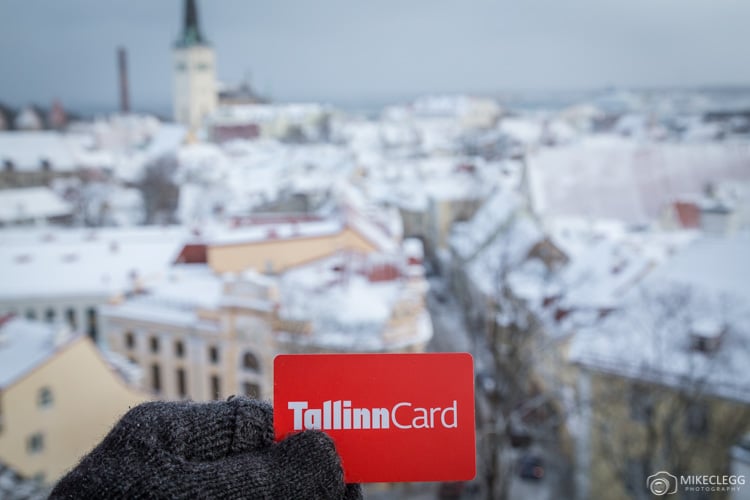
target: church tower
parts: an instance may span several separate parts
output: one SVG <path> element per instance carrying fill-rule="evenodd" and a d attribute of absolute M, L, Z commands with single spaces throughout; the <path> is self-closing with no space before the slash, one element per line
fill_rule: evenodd
<path fill-rule="evenodd" d="M 184 0 L 184 21 L 181 34 L 175 43 L 173 51 L 174 75 L 174 118 L 176 122 L 183 124 L 194 130 L 201 126 L 205 118 L 215 110 L 217 102 L 215 70 L 215 58 L 213 50 L 200 31 L 198 12 L 195 0 Z"/>

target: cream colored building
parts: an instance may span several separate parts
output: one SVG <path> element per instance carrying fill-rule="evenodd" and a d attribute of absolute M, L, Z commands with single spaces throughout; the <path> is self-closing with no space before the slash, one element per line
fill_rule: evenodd
<path fill-rule="evenodd" d="M 108 431 L 128 409 L 148 399 L 146 395 L 127 382 L 123 375 L 127 374 L 134 382 L 135 374 L 127 364 L 114 359 L 106 359 L 86 336 L 71 336 L 46 324 L 13 317 L 0 318 L 0 460 L 26 477 L 38 478 L 49 484 L 53 483 L 72 467 L 105 436 Z"/>
<path fill-rule="evenodd" d="M 262 273 L 281 273 L 289 268 L 311 262 L 341 251 L 354 251 L 364 253 L 395 250 L 396 246 L 371 225 L 361 220 L 349 223 L 336 220 L 326 220 L 314 222 L 262 225 L 231 231 L 214 239 L 207 247 L 208 264 L 216 273 L 241 272 L 249 269 Z"/>
<path fill-rule="evenodd" d="M 205 249 L 206 263 L 176 264 L 165 282 L 144 293 L 116 301 L 102 312 L 107 345 L 142 368 L 147 386 L 154 396 L 169 399 L 211 400 L 241 394 L 263 398 L 272 398 L 272 358 L 280 352 L 411 352 L 424 350 L 433 332 L 424 301 L 427 286 L 422 267 L 423 250 L 419 241 L 397 242 L 352 216 L 347 223 L 335 220 L 254 225 L 215 236 Z"/>
<path fill-rule="evenodd" d="M 174 99 L 174 118 L 176 122 L 183 124 L 193 130 L 198 129 L 207 117 L 213 113 L 217 105 L 216 72 L 214 51 L 203 36 L 200 30 L 197 8 L 195 0 L 186 0 L 184 7 L 184 21 L 182 32 L 173 49 Z"/>
<path fill-rule="evenodd" d="M 220 278 L 206 266 L 177 267 L 167 282 L 152 289 L 150 293 L 130 298 L 103 310 L 108 347 L 142 368 L 146 387 L 155 397 L 169 399 L 215 400 L 238 394 L 264 398 L 270 397 L 272 389 L 271 368 L 273 354 L 270 317 L 273 310 L 273 290 L 260 275 L 247 275 L 237 280 Z"/>

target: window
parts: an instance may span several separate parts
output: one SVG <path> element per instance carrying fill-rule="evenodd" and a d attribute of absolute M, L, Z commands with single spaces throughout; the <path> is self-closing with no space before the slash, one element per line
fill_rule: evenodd
<path fill-rule="evenodd" d="M 32 309 L 30 309 L 26 311 L 26 318 L 31 320 L 35 320 L 36 318 L 36 311 Z"/>
<path fill-rule="evenodd" d="M 126 348 L 132 350 L 135 346 L 135 337 L 133 332 L 128 330 L 125 334 L 125 344 Z"/>
<path fill-rule="evenodd" d="M 179 397 L 183 398 L 187 396 L 187 390 L 186 373 L 183 368 L 178 368 L 176 372 L 177 382 L 177 390 Z"/>
<path fill-rule="evenodd" d="M 87 333 L 92 340 L 96 342 L 98 334 L 97 319 L 97 313 L 95 307 L 91 307 L 86 310 L 87 324 Z"/>
<path fill-rule="evenodd" d="M 150 351 L 153 353 L 158 353 L 159 349 L 159 341 L 158 337 L 152 336 L 149 343 L 150 345 Z"/>
<path fill-rule="evenodd" d="M 218 347 L 212 345 L 209 349 L 209 358 L 212 363 L 217 364 L 219 361 L 219 351 Z"/>
<path fill-rule="evenodd" d="M 5 158 L 4 163 L 4 168 L 5 172 L 10 173 L 14 171 L 15 170 L 15 166 L 13 161 Z"/>
<path fill-rule="evenodd" d="M 248 382 L 243 383 L 243 389 L 244 395 L 249 397 L 256 398 L 260 398 L 260 388 L 259 384 Z"/>
<path fill-rule="evenodd" d="M 161 389 L 160 366 L 155 363 L 151 365 L 152 385 L 152 390 L 156 393 L 160 393 Z"/>
<path fill-rule="evenodd" d="M 48 158 L 44 158 L 40 160 L 41 169 L 45 172 L 47 172 L 51 171 L 52 167 L 51 163 Z"/>
<path fill-rule="evenodd" d="M 44 448 L 44 436 L 40 431 L 31 435 L 27 439 L 27 450 L 29 454 L 36 454 L 42 452 Z"/>
<path fill-rule="evenodd" d="M 251 352 L 246 352 L 243 357 L 243 367 L 247 370 L 258 372 L 260 371 L 259 363 L 257 357 Z"/>
<path fill-rule="evenodd" d="M 633 459 L 628 459 L 626 463 L 625 478 L 625 488 L 634 498 L 641 498 L 643 493 L 648 493 L 646 479 L 650 472 L 646 471 L 646 466 L 644 461 Z"/>
<path fill-rule="evenodd" d="M 630 399 L 629 403 L 630 407 L 630 415 L 633 420 L 640 422 L 646 422 L 650 421 L 653 415 L 653 397 L 645 386 L 635 385 L 630 388 Z"/>
<path fill-rule="evenodd" d="M 53 403 L 53 393 L 49 387 L 44 387 L 39 390 L 37 398 L 38 407 L 42 408 L 46 408 L 50 407 Z"/>
<path fill-rule="evenodd" d="M 211 391 L 210 398 L 216 400 L 220 399 L 221 395 L 220 379 L 218 375 L 211 375 Z"/>
<path fill-rule="evenodd" d="M 179 340 L 175 342 L 175 353 L 176 357 L 181 358 L 185 357 L 184 356 L 184 343 Z"/>
<path fill-rule="evenodd" d="M 77 326 L 77 323 L 75 311 L 73 308 L 68 308 L 65 313 L 66 321 L 72 330 L 76 330 Z"/>
<path fill-rule="evenodd" d="M 697 402 L 693 402 L 689 404 L 685 413 L 685 425 L 687 433 L 694 436 L 704 436 L 708 432 L 709 422 L 709 414 L 707 405 Z"/>
<path fill-rule="evenodd" d="M 51 323 L 55 321 L 56 315 L 56 311 L 52 308 L 48 308 L 45 312 L 45 321 L 49 323 Z"/>

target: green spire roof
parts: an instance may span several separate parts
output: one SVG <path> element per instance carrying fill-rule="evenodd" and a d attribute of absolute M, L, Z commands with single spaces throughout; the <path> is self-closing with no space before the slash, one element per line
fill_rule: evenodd
<path fill-rule="evenodd" d="M 198 45 L 207 45 L 207 41 L 202 35 L 200 31 L 197 7 L 195 0 L 185 0 L 184 7 L 184 22 L 181 35 L 176 42 L 176 46 L 181 47 L 186 47 Z"/>

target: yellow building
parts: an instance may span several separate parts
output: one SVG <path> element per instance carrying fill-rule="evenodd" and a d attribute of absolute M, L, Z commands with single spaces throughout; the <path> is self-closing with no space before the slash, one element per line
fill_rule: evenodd
<path fill-rule="evenodd" d="M 649 477 L 661 471 L 667 472 L 677 478 L 676 490 L 690 498 L 723 499 L 730 497 L 731 490 L 704 490 L 698 485 L 681 484 L 680 478 L 709 475 L 724 476 L 730 474 L 730 450 L 750 429 L 750 404 L 746 401 L 724 398 L 709 394 L 696 394 L 692 390 L 702 391 L 696 388 L 685 390 L 599 371 L 585 370 L 582 376 L 586 377 L 590 404 L 586 421 L 588 432 L 585 441 L 588 445 L 587 480 L 586 492 L 589 498 L 627 499 L 636 498 L 649 498 Z"/>
<path fill-rule="evenodd" d="M 679 253 L 652 271 L 635 292 L 626 296 L 620 307 L 590 328 L 580 330 L 571 343 L 570 356 L 580 369 L 578 389 L 580 412 L 575 421 L 577 434 L 578 490 L 582 498 L 648 498 L 659 492 L 651 487 L 654 477 L 664 479 L 657 486 L 668 486 L 675 498 L 724 499 L 737 492 L 730 487 L 740 486 L 746 496 L 750 491 L 748 486 L 730 484 L 730 450 L 750 429 L 750 341 L 750 288 L 746 277 L 750 271 L 750 238 L 737 236 L 726 238 L 704 237 L 691 242 Z"/>
<path fill-rule="evenodd" d="M 378 250 L 384 251 L 395 250 L 393 242 L 386 238 L 370 223 L 361 219 L 352 219 L 351 221 L 325 220 L 308 222 L 260 225 L 233 230 L 212 240 L 207 247 L 207 257 L 209 266 L 217 273 L 240 272 L 250 269 L 262 273 L 280 273 L 291 267 L 317 260 L 340 251 L 355 251 L 369 253 Z"/>
<path fill-rule="evenodd" d="M 101 440 L 117 420 L 130 408 L 146 400 L 145 395 L 127 383 L 123 375 L 135 376 L 124 362 L 115 365 L 107 361 L 87 337 L 58 332 L 51 325 L 6 316 L 0 322 L 0 460 L 26 477 L 38 478 L 49 484 L 53 483 Z"/>

